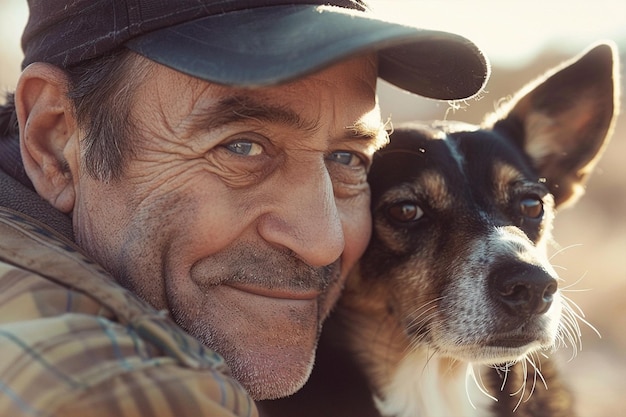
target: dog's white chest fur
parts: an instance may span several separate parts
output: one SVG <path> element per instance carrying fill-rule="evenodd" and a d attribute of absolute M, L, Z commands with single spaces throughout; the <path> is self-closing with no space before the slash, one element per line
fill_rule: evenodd
<path fill-rule="evenodd" d="M 467 382 L 466 371 L 466 364 L 453 362 L 448 360 L 435 358 L 420 350 L 411 353 L 403 359 L 386 388 L 383 398 L 375 398 L 375 403 L 383 416 L 404 417 L 485 417 L 485 411 L 490 400 L 486 395 L 480 392 L 473 380 Z"/>

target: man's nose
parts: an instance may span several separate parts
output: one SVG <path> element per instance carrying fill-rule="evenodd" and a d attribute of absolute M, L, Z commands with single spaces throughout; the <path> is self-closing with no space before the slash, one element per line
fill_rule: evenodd
<path fill-rule="evenodd" d="M 314 175 L 302 175 L 297 178 L 293 177 L 284 182 L 284 188 L 274 192 L 275 199 L 271 210 L 265 213 L 259 221 L 258 230 L 262 237 L 269 243 L 287 248 L 309 265 L 317 267 L 328 265 L 336 261 L 342 254 L 345 243 L 341 219 L 334 195 L 332 181 L 325 168 Z"/>

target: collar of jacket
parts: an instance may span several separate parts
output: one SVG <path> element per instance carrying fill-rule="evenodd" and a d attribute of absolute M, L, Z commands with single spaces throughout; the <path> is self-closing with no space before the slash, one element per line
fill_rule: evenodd
<path fill-rule="evenodd" d="M 37 220 L 45 224 L 68 239 L 73 240 L 73 231 L 70 217 L 57 210 L 35 192 L 13 177 L 0 168 L 0 207 L 5 207 L 24 214 Z"/>

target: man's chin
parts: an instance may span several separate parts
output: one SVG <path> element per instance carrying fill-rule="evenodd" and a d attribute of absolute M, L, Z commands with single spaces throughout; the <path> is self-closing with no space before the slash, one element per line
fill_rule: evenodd
<path fill-rule="evenodd" d="M 266 363 L 245 363 L 242 361 L 225 359 L 229 364 L 234 378 L 239 381 L 253 399 L 257 401 L 262 400 L 271 400 L 289 396 L 302 388 L 309 378 L 314 362 L 314 349 L 312 349 L 310 354 L 308 360 L 292 361 L 286 360 L 276 366 L 268 367 L 269 362 L 275 364 L 280 361 L 280 357 L 273 358 Z"/>
<path fill-rule="evenodd" d="M 196 314 L 190 315 L 187 308 L 186 313 L 178 315 L 177 320 L 187 331 L 202 341 L 210 348 L 223 356 L 230 369 L 233 376 L 248 392 L 255 400 L 273 399 L 290 395 L 302 387 L 309 377 L 313 365 L 321 324 L 318 298 L 294 299 L 274 298 L 252 293 L 227 286 L 216 286 L 202 295 L 201 308 L 195 310 Z"/>

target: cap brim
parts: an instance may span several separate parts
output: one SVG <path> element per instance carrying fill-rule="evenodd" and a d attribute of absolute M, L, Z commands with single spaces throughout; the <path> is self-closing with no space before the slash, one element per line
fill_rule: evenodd
<path fill-rule="evenodd" d="M 425 30 L 373 18 L 367 13 L 331 6 L 298 5 L 265 7 L 231 12 L 202 18 L 145 34 L 126 43 L 127 47 L 152 60 L 190 75 L 219 84 L 246 87 L 275 85 L 299 78 L 354 55 L 369 52 L 379 52 L 379 76 L 398 87 L 429 98 L 451 100 L 471 97 L 481 90 L 489 76 L 489 66 L 485 57 L 473 43 L 461 36 L 445 32 Z"/>

